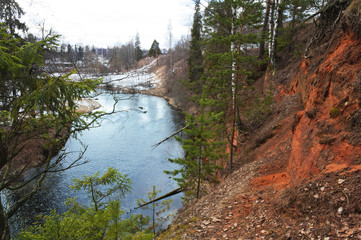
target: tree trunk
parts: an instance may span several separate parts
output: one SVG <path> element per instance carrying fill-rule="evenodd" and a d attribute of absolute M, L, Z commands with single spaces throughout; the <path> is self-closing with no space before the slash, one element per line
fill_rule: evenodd
<path fill-rule="evenodd" d="M 292 19 L 290 24 L 291 30 L 290 28 L 289 42 L 290 40 L 289 48 L 290 53 L 292 50 L 292 45 L 293 47 L 292 40 L 295 32 L 296 22 L 296 16 L 298 9 L 297 11 L 297 6 L 295 3 L 293 6 L 292 17 Z"/>
<path fill-rule="evenodd" d="M 200 190 L 201 178 L 202 164 L 203 154 L 202 149 L 203 151 L 202 141 L 203 129 L 203 125 L 201 125 L 200 134 L 201 142 L 199 146 L 199 151 L 198 168 L 198 174 L 197 185 L 197 189 L 196 198 L 198 199 L 200 195 Z M 203 115 L 203 110 L 201 110 L 201 114 Z"/>
<path fill-rule="evenodd" d="M 231 44 L 231 48 L 232 74 L 231 78 L 232 98 L 232 108 L 231 106 L 232 116 L 231 136 L 230 145 L 230 155 L 228 167 L 228 171 L 230 172 L 232 168 L 233 162 L 233 145 L 235 128 L 236 116 L 237 101 L 236 98 L 236 80 L 237 76 L 236 75 L 237 65 L 236 61 L 235 56 L 234 56 L 237 50 L 237 48 L 236 44 L 232 41 Z M 232 30 L 231 35 L 236 35 L 237 28 L 236 24 L 237 16 L 237 12 L 236 8 L 232 5 Z"/>
<path fill-rule="evenodd" d="M 0 232 L 1 240 L 6 240 L 10 239 L 9 230 L 8 221 L 8 217 L 6 213 L 3 208 L 3 205 L 0 197 Z"/>
<path fill-rule="evenodd" d="M 153 202 L 152 209 L 152 222 L 154 237 L 156 235 L 156 231 L 155 220 L 155 205 Z"/>
<path fill-rule="evenodd" d="M 279 29 L 282 27 L 283 23 L 283 13 L 282 0 L 277 0 L 276 7 L 277 5 L 277 15 L 276 17 L 274 26 L 273 31 L 272 41 L 271 48 L 270 60 L 273 67 L 274 69 L 276 66 L 276 60 L 277 56 L 276 52 L 277 46 L 277 40 L 279 32 Z"/>
<path fill-rule="evenodd" d="M 271 0 L 267 0 L 266 6 L 266 10 L 265 15 L 264 22 L 262 30 L 262 39 L 260 44 L 259 53 L 259 58 L 262 59 L 264 55 L 265 47 L 265 39 L 267 35 L 267 31 L 269 22 L 269 18 L 271 7 Z"/>
<path fill-rule="evenodd" d="M 2 135 L 0 135 L 0 169 L 2 169 L 4 165 L 8 162 L 8 154 L 7 150 L 8 151 L 6 147 L 5 148 L 5 144 L 2 139 Z"/>

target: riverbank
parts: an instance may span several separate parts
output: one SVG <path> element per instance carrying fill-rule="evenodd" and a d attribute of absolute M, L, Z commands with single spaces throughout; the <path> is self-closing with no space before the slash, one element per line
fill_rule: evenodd
<path fill-rule="evenodd" d="M 137 93 L 164 98 L 168 103 L 171 106 L 176 109 L 194 113 L 198 110 L 191 104 L 189 108 L 182 105 L 172 94 L 167 88 L 168 80 L 170 78 L 169 73 L 174 75 L 177 73 L 167 70 L 167 55 L 161 55 L 156 58 L 152 58 L 148 57 L 143 59 L 138 63 L 138 67 L 127 72 L 117 75 L 109 75 L 104 78 L 104 84 L 100 85 L 99 88 L 114 91 L 121 91 L 125 93 L 133 94 Z M 178 72 L 187 70 L 178 66 L 176 62 L 173 68 Z"/>
<path fill-rule="evenodd" d="M 176 62 L 169 68 L 169 56 L 165 55 L 160 55 L 157 60 L 157 64 L 153 66 L 150 70 L 153 76 L 152 77 L 154 83 L 153 87 L 141 91 L 139 92 L 143 94 L 156 96 L 164 98 L 168 103 L 172 107 L 185 112 L 195 114 L 199 111 L 198 106 L 191 100 L 191 94 L 186 87 L 181 83 L 186 79 L 188 79 L 188 68 L 186 60 L 182 59 Z"/>
<path fill-rule="evenodd" d="M 80 113 L 88 113 L 93 111 L 101 107 L 101 104 L 95 100 L 91 99 L 83 99 L 77 102 L 77 112 Z"/>

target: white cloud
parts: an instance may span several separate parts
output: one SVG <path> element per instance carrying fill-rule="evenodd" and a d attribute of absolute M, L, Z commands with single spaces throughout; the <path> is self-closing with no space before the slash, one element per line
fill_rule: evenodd
<path fill-rule="evenodd" d="M 46 28 L 52 28 L 58 33 L 62 35 L 64 40 L 73 44 L 80 43 L 103 47 L 112 46 L 118 43 L 125 43 L 134 38 L 137 32 L 139 33 L 142 47 L 146 49 L 150 47 L 151 43 L 155 39 L 160 42 L 161 48 L 168 48 L 167 38 L 168 26 L 170 21 L 173 28 L 172 32 L 176 41 L 183 35 L 189 34 L 189 30 L 192 22 L 193 12 L 192 0 L 103 0 L 99 1 L 85 0 L 17 0 L 26 13 L 24 19 L 28 24 L 32 32 L 37 32 L 36 23 L 45 21 Z"/>

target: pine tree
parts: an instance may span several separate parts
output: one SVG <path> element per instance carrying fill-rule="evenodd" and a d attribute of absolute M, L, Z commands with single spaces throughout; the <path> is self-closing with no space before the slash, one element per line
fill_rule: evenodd
<path fill-rule="evenodd" d="M 203 181 L 217 182 L 215 175 L 216 170 L 221 168 L 217 163 L 224 155 L 221 150 L 221 146 L 225 143 L 217 138 L 218 129 L 217 124 L 223 114 L 223 113 L 216 114 L 212 112 L 206 112 L 206 108 L 215 102 L 206 98 L 206 90 L 203 90 L 203 95 L 199 102 L 201 111 L 200 111 L 199 115 L 186 114 L 187 127 L 184 131 L 187 136 L 186 139 L 177 138 L 182 144 L 185 154 L 185 158 L 169 159 L 170 162 L 179 164 L 182 167 L 173 171 L 164 171 L 168 174 L 172 175 L 178 183 L 180 187 L 186 190 L 186 199 L 194 197 L 199 198 L 201 195 L 201 185 Z"/>
<path fill-rule="evenodd" d="M 201 40 L 202 22 L 202 18 L 200 10 L 200 0 L 197 0 L 195 6 L 195 11 L 193 19 L 193 24 L 191 32 L 190 51 L 190 55 L 188 59 L 189 75 L 189 80 L 191 85 L 191 89 L 195 92 L 199 92 L 202 88 L 201 78 L 202 78 L 204 70 L 203 67 L 203 58 L 201 46 Z"/>
<path fill-rule="evenodd" d="M 161 52 L 160 48 L 159 47 L 159 43 L 155 40 L 154 40 L 148 53 L 149 56 L 152 57 L 158 57 L 158 56 Z"/>
<path fill-rule="evenodd" d="M 228 166 L 231 170 L 233 161 L 233 150 L 234 138 L 237 124 L 241 128 L 239 108 L 239 97 L 240 91 L 247 87 L 253 78 L 255 67 L 260 64 L 256 56 L 251 54 L 249 50 L 251 46 L 259 43 L 261 38 L 257 32 L 262 22 L 262 2 L 246 0 L 230 0 L 222 2 L 213 1 L 209 4 L 205 12 L 206 60 L 206 79 L 208 88 L 212 90 L 212 97 L 218 101 L 218 111 L 226 111 L 231 125 L 230 129 L 231 133 L 226 135 L 232 136 L 229 140 L 230 148 L 230 157 Z"/>
<path fill-rule="evenodd" d="M 24 12 L 18 3 L 14 0 L 1 0 L 0 3 L 0 23 L 3 23 L 7 28 L 7 32 L 12 35 L 18 38 L 20 38 L 20 37 L 17 32 L 17 30 L 19 30 L 25 32 L 27 29 L 25 23 L 21 22 L 20 19 L 24 13 Z"/>
<path fill-rule="evenodd" d="M 262 29 L 262 38 L 260 43 L 259 52 L 259 57 L 261 60 L 264 56 L 265 50 L 265 43 L 268 38 L 269 38 L 268 33 L 269 35 L 268 28 L 269 24 L 270 20 L 269 21 L 271 6 L 272 0 L 267 0 L 266 3 L 266 9 L 264 17 L 264 21 Z"/>
<path fill-rule="evenodd" d="M 163 214 L 169 211 L 171 202 L 172 202 L 172 198 L 168 200 L 163 200 L 160 204 L 157 200 L 157 202 L 152 202 L 151 208 L 152 212 L 152 218 L 151 216 L 152 225 L 150 226 L 150 230 L 152 230 L 154 235 L 156 235 L 156 228 L 169 220 L 173 215 L 174 214 L 166 215 L 164 216 Z M 161 190 L 156 190 L 156 186 L 153 186 L 152 192 L 148 192 L 148 202 L 152 201 L 156 199 L 158 194 L 159 192 L 160 194 Z M 139 206 L 143 205 L 147 202 L 143 199 L 138 199 L 137 201 Z M 148 209 L 149 207 L 150 206 L 145 206 L 141 208 L 144 209 Z"/>
<path fill-rule="evenodd" d="M 143 57 L 143 50 L 141 48 L 140 38 L 138 32 L 135 38 L 135 58 L 137 62 Z"/>
<path fill-rule="evenodd" d="M 109 168 L 101 177 L 98 172 L 90 176 L 84 176 L 83 179 L 75 179 L 72 189 L 77 190 L 83 189 L 87 192 L 92 204 L 90 207 L 83 205 L 76 201 L 76 198 L 67 200 L 66 204 L 69 210 L 62 214 L 58 214 L 56 211 L 52 211 L 49 215 L 41 216 L 41 222 L 33 225 L 19 234 L 18 239 L 26 240 L 39 239 L 122 239 L 135 240 L 139 239 L 146 240 L 150 240 L 155 237 L 151 232 L 143 229 L 149 222 L 149 217 L 144 218 L 140 215 L 131 215 L 126 219 L 122 218 L 125 211 L 121 209 L 121 204 L 120 199 L 125 193 L 129 192 L 131 180 L 114 168 Z M 121 195 L 115 195 L 117 191 Z M 112 194 L 113 196 L 112 200 L 109 199 Z"/>

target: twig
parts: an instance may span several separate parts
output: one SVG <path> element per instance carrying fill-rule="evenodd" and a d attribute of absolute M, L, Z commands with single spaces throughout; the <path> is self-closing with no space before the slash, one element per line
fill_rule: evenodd
<path fill-rule="evenodd" d="M 347 202 L 347 209 L 349 206 L 349 199 L 347 195 L 343 190 L 342 193 L 346 196 Z"/>

